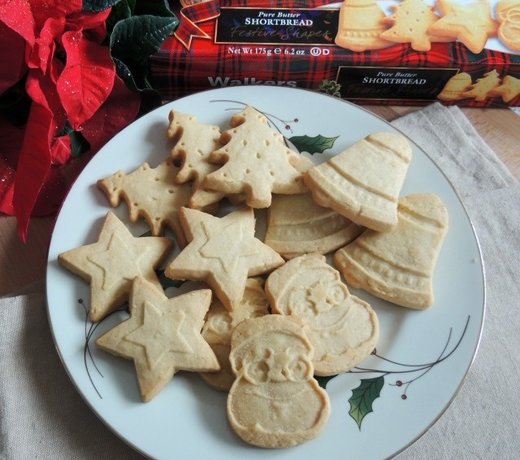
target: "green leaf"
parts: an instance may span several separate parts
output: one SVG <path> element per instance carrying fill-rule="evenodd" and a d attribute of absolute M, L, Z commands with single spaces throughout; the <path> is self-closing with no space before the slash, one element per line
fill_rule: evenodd
<path fill-rule="evenodd" d="M 132 11 L 133 5 L 127 0 L 121 0 L 112 8 L 111 12 L 106 21 L 107 31 L 108 35 L 110 36 L 116 24 L 121 20 L 127 19 L 132 16 L 133 10 Z"/>
<path fill-rule="evenodd" d="M 140 93 L 141 98 L 140 115 L 144 114 L 158 107 L 162 104 L 162 98 L 158 91 L 157 91 L 151 87 L 146 78 L 147 65 L 145 67 L 134 64 L 132 69 L 125 63 L 117 58 L 113 58 L 118 76 L 123 80 L 128 88 L 132 91 Z"/>
<path fill-rule="evenodd" d="M 312 137 L 305 135 L 301 136 L 294 136 L 288 139 L 293 143 L 300 152 L 304 151 L 311 154 L 318 153 L 323 153 L 324 151 L 333 147 L 335 140 L 340 136 L 332 137 L 326 137 L 319 135 Z"/>
<path fill-rule="evenodd" d="M 99 12 L 104 10 L 113 6 L 121 0 L 83 0 L 82 10 L 86 12 Z"/>
<path fill-rule="evenodd" d="M 113 57 L 123 60 L 130 59 L 140 62 L 146 61 L 150 55 L 158 51 L 164 40 L 174 31 L 178 24 L 178 20 L 175 16 L 166 18 L 157 16 L 147 15 L 135 16 L 121 20 L 114 27 L 110 39 L 110 49 Z"/>
<path fill-rule="evenodd" d="M 362 379 L 359 386 L 352 391 L 352 395 L 349 400 L 350 407 L 349 414 L 355 420 L 358 425 L 359 429 L 361 429 L 361 424 L 364 418 L 368 413 L 373 412 L 372 406 L 374 401 L 379 397 L 382 388 L 384 384 L 384 377 L 380 376 L 372 379 Z"/>
<path fill-rule="evenodd" d="M 73 131 L 69 133 L 71 145 L 71 155 L 75 158 L 79 156 L 85 152 L 90 148 L 89 144 L 81 134 L 81 132 Z"/>
<path fill-rule="evenodd" d="M 71 145 L 71 156 L 75 158 L 78 157 L 89 149 L 90 145 L 80 132 L 74 131 L 69 122 L 67 120 L 62 129 L 58 132 L 58 136 L 66 135 L 69 136 Z"/>

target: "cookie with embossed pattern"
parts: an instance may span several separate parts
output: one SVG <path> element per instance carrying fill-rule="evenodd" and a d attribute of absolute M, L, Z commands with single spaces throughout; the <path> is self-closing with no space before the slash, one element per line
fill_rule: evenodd
<path fill-rule="evenodd" d="M 227 405 L 227 414 L 230 425 L 240 438 L 253 445 L 269 448 L 283 448 L 298 445 L 317 437 L 325 426 L 330 414 L 330 402 L 327 392 L 321 388 L 313 377 L 314 370 L 312 360 L 314 349 L 304 331 L 302 322 L 293 317 L 273 314 L 257 318 L 244 320 L 235 329 L 232 335 L 230 361 L 236 378 L 228 394 Z"/>
<path fill-rule="evenodd" d="M 345 217 L 329 208 L 325 208 L 317 204 L 310 193 L 291 195 L 277 195 L 273 196 L 272 204 L 268 211 L 266 236 L 264 242 L 286 258 L 292 258 L 306 253 L 315 252 L 326 254 L 337 249 L 353 240 L 363 229 Z"/>
<path fill-rule="evenodd" d="M 178 217 L 178 212 L 180 208 L 187 205 L 191 195 L 191 186 L 187 184 L 180 185 L 175 182 L 180 169 L 169 159 L 164 161 L 153 169 L 145 162 L 135 170 L 127 174 L 121 171 L 103 179 L 97 181 L 98 188 L 103 191 L 112 207 L 118 207 L 123 199 L 127 205 L 130 221 L 135 223 L 140 217 L 144 218 L 150 228 L 152 236 L 162 235 L 166 226 L 172 230 L 179 245 L 184 246 L 186 242 Z"/>
<path fill-rule="evenodd" d="M 239 305 L 245 290 L 247 278 L 269 272 L 283 264 L 284 260 L 278 253 L 255 237 L 255 219 L 253 209 L 244 207 L 219 218 L 197 210 L 181 207 L 180 214 L 181 223 L 189 244 L 173 259 L 165 269 L 165 275 L 172 279 L 184 280 L 205 281 L 212 287 L 216 295 L 229 311 Z"/>
<path fill-rule="evenodd" d="M 266 208 L 270 206 L 272 193 L 287 194 L 302 193 L 306 191 L 301 179 L 301 172 L 294 166 L 300 162 L 299 154 L 291 150 L 286 146 L 283 136 L 276 130 L 269 126 L 267 118 L 262 114 L 252 107 L 248 106 L 240 113 L 232 117 L 230 124 L 231 128 L 222 133 L 220 140 L 222 147 L 211 153 L 210 162 L 223 165 L 217 170 L 207 175 L 204 181 L 204 187 L 228 194 L 245 194 L 247 205 L 254 208 Z"/>
<path fill-rule="evenodd" d="M 312 193 L 314 199 L 319 205 L 333 209 L 355 223 L 379 231 L 388 231 L 397 224 L 397 202 L 412 156 L 411 145 L 405 136 L 396 132 L 377 132 L 355 143 L 345 150 L 327 161 L 311 168 L 303 174 L 304 182 Z"/>
<path fill-rule="evenodd" d="M 274 313 L 299 317 L 304 321 L 308 337 L 315 349 L 313 360 L 316 375 L 325 376 L 335 375 L 347 371 L 355 366 L 371 353 L 375 347 L 379 336 L 379 322 L 375 312 L 368 303 L 350 293 L 347 286 L 342 282 L 339 272 L 327 263 L 325 256 L 314 253 L 294 258 L 270 274 L 266 282 L 266 293 Z"/>
<path fill-rule="evenodd" d="M 94 322 L 99 321 L 111 312 L 123 305 L 127 301 L 134 277 L 140 276 L 159 288 L 160 284 L 155 271 L 166 257 L 173 246 L 173 240 L 163 237 L 134 237 L 126 227 L 112 212 L 108 212 L 105 219 L 97 242 L 75 248 L 59 254 L 58 260 L 61 265 L 89 282 L 91 295 L 89 311 L 89 319 Z"/>
<path fill-rule="evenodd" d="M 172 110 L 169 114 L 169 123 L 166 135 L 175 143 L 171 151 L 171 156 L 175 161 L 180 163 L 180 169 L 175 181 L 180 184 L 192 182 L 192 195 L 189 200 L 188 206 L 197 209 L 201 209 L 218 202 L 224 197 L 224 193 L 208 190 L 202 186 L 207 175 L 217 170 L 219 166 L 213 164 L 208 161 L 211 153 L 221 146 L 219 141 L 221 134 L 219 126 L 201 123 L 192 115 Z"/>
<path fill-rule="evenodd" d="M 133 282 L 129 303 L 130 318 L 111 329 L 96 340 L 96 346 L 119 357 L 133 360 L 136 370 L 141 398 L 145 402 L 149 401 L 161 391 L 179 370 L 195 372 L 219 370 L 220 366 L 211 348 L 201 335 L 204 317 L 211 303 L 211 290 L 201 289 L 171 298 L 166 297 L 162 290 L 143 279 L 138 277 Z"/>
<path fill-rule="evenodd" d="M 398 225 L 391 231 L 383 233 L 367 230 L 354 241 L 335 253 L 334 261 L 349 285 L 355 288 L 361 288 L 377 297 L 402 306 L 417 309 L 425 309 L 434 302 L 433 289 L 433 276 L 438 256 L 448 228 L 448 211 L 439 197 L 433 194 L 414 194 L 400 198 L 399 205 Z"/>
<path fill-rule="evenodd" d="M 210 345 L 218 359 L 221 369 L 217 372 L 201 373 L 203 379 L 211 386 L 219 390 L 226 391 L 230 389 L 235 377 L 231 368 L 229 357 L 231 345 L 231 336 L 234 329 L 240 322 L 246 319 L 257 317 L 269 314 L 269 303 L 264 292 L 263 283 L 259 278 L 250 278 L 247 281 L 243 297 L 240 303 L 231 311 L 227 310 L 218 299 L 213 301 L 208 312 L 202 332 L 203 337 Z"/>

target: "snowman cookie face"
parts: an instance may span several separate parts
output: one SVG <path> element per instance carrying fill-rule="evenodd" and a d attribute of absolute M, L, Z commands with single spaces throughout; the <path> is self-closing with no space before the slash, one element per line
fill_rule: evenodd
<path fill-rule="evenodd" d="M 235 432 L 245 441 L 251 444 L 263 447 L 287 447 L 303 443 L 317 436 L 325 424 L 330 412 L 330 404 L 327 393 L 319 386 L 313 376 L 314 369 L 312 362 L 313 348 L 305 334 L 301 323 L 291 318 L 280 315 L 267 315 L 262 317 L 243 321 L 236 328 L 232 336 L 230 360 L 236 378 L 230 390 L 227 403 L 228 419 Z"/>
<path fill-rule="evenodd" d="M 376 345 L 379 330 L 377 316 L 368 303 L 350 294 L 348 288 L 341 280 L 339 272 L 327 263 L 324 256 L 316 253 L 294 258 L 272 273 L 266 282 L 266 292 L 275 313 L 299 317 L 304 321 L 309 338 L 315 349 L 313 362 L 316 375 L 332 375 L 349 370 L 370 354 Z"/>

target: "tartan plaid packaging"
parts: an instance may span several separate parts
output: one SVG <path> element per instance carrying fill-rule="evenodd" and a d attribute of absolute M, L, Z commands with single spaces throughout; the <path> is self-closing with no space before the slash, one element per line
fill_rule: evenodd
<path fill-rule="evenodd" d="M 171 6 L 181 20 L 174 35 L 168 38 L 158 52 L 151 59 L 152 84 L 162 95 L 165 101 L 206 89 L 242 85 L 271 85 L 307 88 L 324 92 L 361 104 L 423 105 L 436 100 L 449 104 L 480 107 L 520 106 L 520 55 L 500 42 L 500 33 L 488 39 L 484 48 L 475 55 L 459 40 L 432 42 L 430 51 L 415 51 L 409 43 L 385 43 L 378 49 L 355 51 L 336 45 L 340 20 L 353 21 L 374 11 L 384 17 L 392 15 L 392 10 L 385 11 L 377 0 L 346 0 L 342 3 L 333 3 L 329 0 L 184 0 Z M 512 18 L 516 44 L 520 44 L 520 2 L 513 4 Z M 496 16 L 496 0 L 488 0 L 490 15 Z M 354 37 L 373 35 L 373 31 L 353 30 Z M 387 22 L 378 20 L 378 27 L 389 29 Z M 356 2 L 357 10 L 348 10 Z"/>

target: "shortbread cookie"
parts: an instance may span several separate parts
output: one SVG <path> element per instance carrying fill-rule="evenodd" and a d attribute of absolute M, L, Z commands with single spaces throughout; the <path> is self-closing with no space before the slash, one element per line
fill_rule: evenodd
<path fill-rule="evenodd" d="M 224 145 L 210 155 L 210 161 L 224 165 L 216 171 L 205 177 L 204 186 L 227 194 L 246 194 L 246 205 L 255 208 L 268 208 L 271 203 L 271 193 L 289 194 L 302 193 L 306 190 L 301 181 L 301 174 L 293 165 L 299 161 L 297 153 L 292 151 L 285 145 L 283 136 L 277 131 L 269 126 L 266 117 L 253 108 L 248 106 L 240 113 L 231 118 L 231 128 L 223 133 L 219 141 Z"/>
<path fill-rule="evenodd" d="M 411 144 L 402 134 L 395 132 L 379 132 L 370 135 L 354 144 L 326 162 L 309 169 L 303 176 L 305 183 L 311 191 L 315 201 L 322 206 L 331 208 L 356 223 L 378 231 L 388 231 L 397 224 L 397 202 L 411 159 Z"/>
<path fill-rule="evenodd" d="M 352 243 L 336 252 L 334 260 L 349 285 L 355 288 L 361 288 L 376 296 L 401 306 L 417 309 L 424 309 L 434 302 L 432 279 L 438 255 L 448 228 L 448 212 L 441 200 L 435 194 L 415 194 L 403 197 L 399 202 L 399 221 L 397 227 L 390 232 L 382 233 L 367 230 Z"/>
<path fill-rule="evenodd" d="M 335 38 L 335 43 L 340 47 L 354 51 L 362 51 L 379 49 L 389 47 L 395 43 L 381 38 L 381 33 L 385 31 L 387 27 L 384 22 L 385 15 L 375 0 L 344 0 L 340 10 L 338 25 L 338 32 Z"/>
<path fill-rule="evenodd" d="M 97 242 L 66 251 L 58 256 L 59 263 L 66 268 L 89 282 L 91 295 L 89 311 L 89 319 L 93 322 L 99 321 L 126 302 L 129 295 L 133 279 L 138 276 L 144 278 L 159 288 L 161 286 L 155 271 L 166 257 L 173 246 L 173 240 L 163 237 L 134 237 L 126 227 L 112 212 L 108 212 L 104 222 Z"/>
<path fill-rule="evenodd" d="M 498 37 L 503 44 L 515 51 L 520 51 L 520 0 L 502 0 L 496 4 L 496 12 L 497 18 L 500 23 L 498 30 Z"/>
<path fill-rule="evenodd" d="M 472 98 L 476 101 L 483 101 L 490 97 L 495 89 L 500 85 L 501 81 L 498 73 L 495 69 L 491 71 L 484 74 L 483 78 L 479 78 L 468 90 L 463 93 L 463 96 L 470 98 Z"/>
<path fill-rule="evenodd" d="M 208 344 L 201 335 L 204 318 L 211 301 L 211 290 L 207 289 L 196 290 L 173 298 L 166 297 L 163 292 L 142 278 L 136 278 L 133 283 L 129 303 L 130 318 L 116 326 L 97 339 L 96 343 L 100 348 L 113 354 L 134 361 L 141 398 L 145 403 L 157 395 L 179 370 L 198 372 L 220 370 L 217 358 Z"/>
<path fill-rule="evenodd" d="M 375 312 L 368 303 L 351 294 L 346 286 L 341 280 L 339 272 L 328 264 L 324 256 L 315 253 L 301 256 L 293 259 L 271 273 L 266 282 L 266 293 L 274 313 L 299 317 L 304 321 L 308 337 L 315 349 L 313 362 L 316 375 L 327 376 L 345 372 L 355 366 L 374 350 L 379 334 L 379 323 Z"/>
<path fill-rule="evenodd" d="M 313 367 L 312 363 L 313 347 L 304 332 L 302 323 L 290 317 L 279 315 L 267 315 L 262 317 L 243 321 L 235 329 L 232 336 L 230 361 L 236 378 L 228 395 L 227 404 L 228 419 L 233 430 L 246 442 L 260 447 L 273 448 L 291 447 L 315 438 L 322 431 L 330 414 L 330 402 L 326 391 L 321 388 L 313 377 Z"/>
<path fill-rule="evenodd" d="M 285 258 L 290 258 L 307 253 L 314 252 L 326 254 L 345 245 L 361 233 L 362 228 L 343 216 L 328 208 L 322 207 L 315 203 L 310 193 L 292 195 L 274 195 L 271 206 L 268 211 L 267 228 L 264 242 L 271 247 Z"/>
<path fill-rule="evenodd" d="M 240 322 L 246 319 L 257 317 L 269 314 L 269 304 L 264 291 L 263 284 L 260 279 L 254 278 L 247 279 L 244 295 L 240 303 L 232 311 L 228 311 L 219 300 L 215 300 L 210 306 L 202 332 L 204 339 L 208 342 L 218 359 L 221 368 L 219 372 L 201 373 L 203 379 L 211 386 L 220 390 L 227 391 L 230 389 L 235 377 L 229 361 L 229 357 L 231 346 L 231 336 L 234 329 Z"/>
<path fill-rule="evenodd" d="M 423 0 L 403 0 L 399 4 L 392 6 L 393 13 L 383 19 L 383 23 L 392 26 L 379 35 L 382 39 L 397 43 L 410 43 L 413 50 L 420 51 L 430 51 L 432 42 L 445 41 L 450 39 L 436 36 L 428 31 L 430 27 L 440 18 L 434 13 L 433 8 L 425 4 Z"/>
<path fill-rule="evenodd" d="M 476 54 L 480 53 L 483 49 L 489 37 L 495 36 L 497 32 L 498 24 L 492 17 L 491 12 L 491 8 L 488 0 L 477 0 L 472 3 L 458 3 L 447 0 L 437 0 L 437 4 L 442 16 L 438 21 L 431 25 L 429 32 L 436 35 L 454 40 L 458 40 L 462 43 L 471 51 Z"/>
<path fill-rule="evenodd" d="M 202 209 L 221 200 L 225 193 L 205 189 L 202 185 L 206 176 L 218 169 L 217 165 L 212 164 L 208 161 L 210 154 L 221 146 L 219 141 L 221 133 L 218 126 L 200 123 L 195 116 L 172 110 L 169 114 L 169 125 L 167 131 L 167 135 L 175 144 L 171 151 L 172 158 L 182 164 L 176 179 L 180 185 L 193 180 L 193 194 L 190 198 L 188 206 L 197 209 Z"/>
<path fill-rule="evenodd" d="M 186 242 L 178 217 L 178 210 L 182 207 L 187 205 L 192 192 L 190 184 L 182 185 L 174 183 L 179 170 L 172 160 L 166 160 L 153 169 L 146 162 L 129 174 L 119 171 L 112 175 L 97 182 L 97 186 L 102 190 L 107 197 L 112 207 L 116 207 L 120 205 L 121 200 L 124 200 L 128 208 L 130 221 L 135 223 L 142 216 L 150 227 L 152 235 L 157 236 L 162 234 L 166 225 L 172 230 L 179 245 L 184 246 Z"/>
<path fill-rule="evenodd" d="M 200 211 L 181 207 L 180 214 L 181 223 L 189 243 L 173 261 L 166 267 L 165 275 L 172 279 L 184 279 L 206 281 L 214 290 L 216 295 L 229 311 L 239 305 L 244 293 L 247 278 L 269 272 L 284 263 L 283 258 L 272 249 L 255 237 L 255 219 L 253 210 L 249 208 L 242 208 L 220 218 Z"/>
<path fill-rule="evenodd" d="M 492 89 L 489 94 L 491 96 L 497 96 L 501 97 L 504 103 L 508 103 L 520 95 L 520 79 L 514 77 L 507 74 L 503 79 L 500 85 Z"/>
<path fill-rule="evenodd" d="M 472 84 L 472 80 L 471 75 L 465 72 L 460 72 L 451 77 L 437 97 L 439 99 L 446 102 L 453 101 L 458 101 L 467 97 L 463 94 L 469 90 Z"/>

